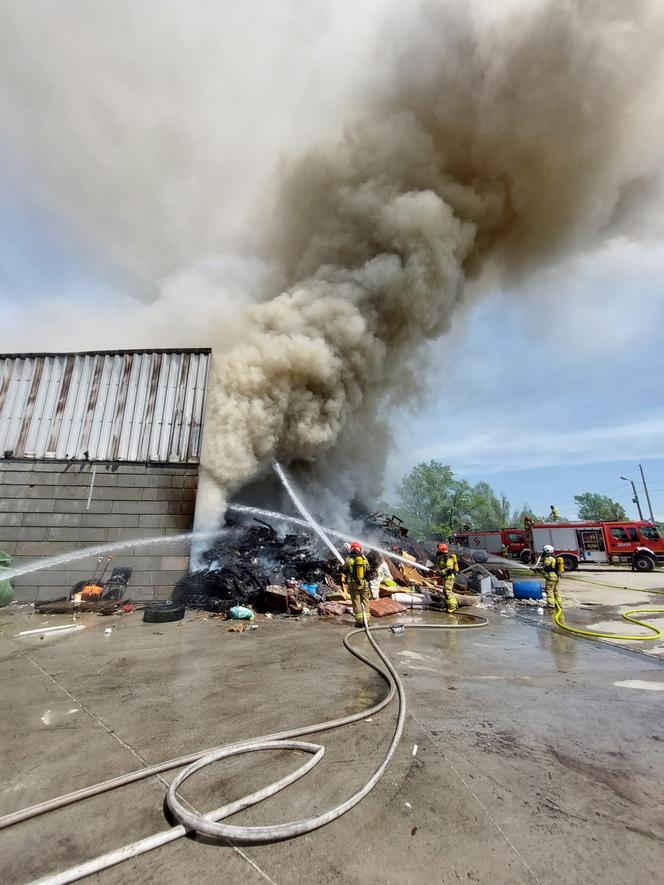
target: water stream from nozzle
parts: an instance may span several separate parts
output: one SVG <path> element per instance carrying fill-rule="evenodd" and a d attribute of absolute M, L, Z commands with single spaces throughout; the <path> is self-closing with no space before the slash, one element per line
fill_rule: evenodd
<path fill-rule="evenodd" d="M 298 495 L 293 487 L 280 464 L 276 460 L 272 462 L 273 468 L 290 497 L 294 505 L 311 527 L 330 550 L 339 562 L 343 565 L 344 559 L 327 536 L 322 528 L 310 513 L 303 502 Z"/>
<path fill-rule="evenodd" d="M 209 540 L 227 531 L 223 528 L 215 531 L 199 533 L 186 533 L 175 535 L 158 536 L 107 543 L 79 549 L 54 556 L 31 561 L 11 569 L 3 573 L 3 578 L 8 580 L 38 571 L 55 567 L 91 557 L 114 553 L 133 548 L 140 549 L 153 546 L 168 546 L 174 544 L 190 543 L 194 540 Z"/>
<path fill-rule="evenodd" d="M 351 536 L 325 526 L 324 531 L 328 534 L 347 542 L 358 540 L 363 546 L 384 556 L 416 568 L 421 571 L 430 572 L 431 568 L 423 564 L 378 546 L 357 536 Z M 228 510 L 234 511 L 264 518 L 284 521 L 298 526 L 306 527 L 310 525 L 307 521 L 279 512 L 246 505 L 234 504 L 228 504 Z"/>

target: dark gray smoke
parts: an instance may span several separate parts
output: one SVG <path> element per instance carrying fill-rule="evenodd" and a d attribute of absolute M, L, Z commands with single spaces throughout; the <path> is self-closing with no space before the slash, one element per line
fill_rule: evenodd
<path fill-rule="evenodd" d="M 511 12 L 489 17 L 478 4 L 426 4 L 413 30 L 404 36 L 390 75 L 369 99 L 366 113 L 337 141 L 319 146 L 290 164 L 273 214 L 271 249 L 287 280 L 285 291 L 248 311 L 245 341 L 217 360 L 208 419 L 206 465 L 223 493 L 232 493 L 266 469 L 272 458 L 297 466 L 308 482 L 334 488 L 339 499 L 377 494 L 389 434 L 381 417 L 391 405 L 417 394 L 426 344 L 446 332 L 469 276 L 508 280 L 514 285 L 533 268 L 592 242 L 609 230 L 636 184 L 653 173 L 651 144 L 644 150 L 644 139 L 660 138 L 661 118 L 657 86 L 661 81 L 662 14 L 646 0 L 557 0 L 517 4 Z"/>

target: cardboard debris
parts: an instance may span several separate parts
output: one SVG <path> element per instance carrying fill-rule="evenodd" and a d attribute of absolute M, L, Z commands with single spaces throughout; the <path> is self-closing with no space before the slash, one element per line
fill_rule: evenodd
<path fill-rule="evenodd" d="M 392 578 L 398 584 L 402 586 L 410 586 L 407 580 L 404 576 L 400 569 L 397 565 L 395 561 L 387 559 L 387 564 Z"/>
<path fill-rule="evenodd" d="M 405 577 L 408 584 L 412 586 L 423 586 L 425 582 L 421 574 L 415 569 L 402 563 L 400 568 L 404 577 Z"/>

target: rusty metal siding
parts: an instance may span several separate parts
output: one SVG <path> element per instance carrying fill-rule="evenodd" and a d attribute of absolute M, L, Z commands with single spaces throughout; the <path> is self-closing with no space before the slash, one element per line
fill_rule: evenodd
<path fill-rule="evenodd" d="M 189 351 L 134 351 L 101 353 L 0 355 L 0 455 L 10 450 L 14 457 L 72 459 L 131 462 L 196 463 L 199 459 L 210 355 L 207 350 Z"/>

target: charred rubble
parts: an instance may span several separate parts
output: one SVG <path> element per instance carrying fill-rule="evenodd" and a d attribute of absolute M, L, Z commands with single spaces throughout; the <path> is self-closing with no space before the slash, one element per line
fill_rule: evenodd
<path fill-rule="evenodd" d="M 297 614 L 310 607 L 323 611 L 329 600 L 340 599 L 338 562 L 313 534 L 303 529 L 285 534 L 262 520 L 255 519 L 249 524 L 240 523 L 230 524 L 202 556 L 203 567 L 183 577 L 174 588 L 173 600 L 188 607 L 223 613 L 238 605 L 247 606 L 258 612 L 275 611 Z M 385 549 L 425 564 L 434 560 L 433 547 L 423 545 L 409 536 L 408 530 L 398 518 L 377 512 L 363 516 L 365 532 Z M 424 575 L 411 568 L 386 560 L 393 583 L 406 587 L 416 584 L 431 586 Z M 369 550 L 365 550 L 373 571 L 383 559 Z M 509 578 L 500 571 L 492 569 L 498 577 Z M 462 568 L 471 563 L 459 560 Z"/>
<path fill-rule="evenodd" d="M 247 605 L 260 612 L 271 607 L 266 591 L 269 587 L 298 586 L 304 584 L 309 586 L 333 583 L 339 567 L 336 561 L 326 550 L 322 552 L 306 531 L 280 535 L 269 523 L 233 526 L 216 540 L 203 556 L 204 567 L 185 576 L 176 584 L 173 599 L 193 608 L 203 608 L 211 611 L 224 612 L 236 605 Z M 321 600 L 325 595 L 324 591 L 311 598 L 312 602 Z"/>

